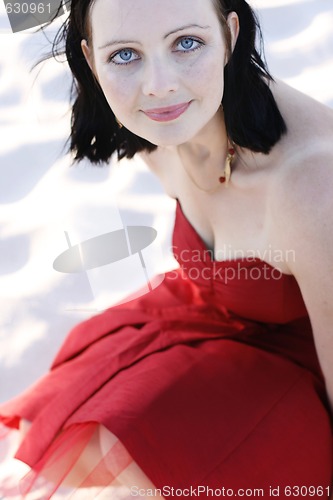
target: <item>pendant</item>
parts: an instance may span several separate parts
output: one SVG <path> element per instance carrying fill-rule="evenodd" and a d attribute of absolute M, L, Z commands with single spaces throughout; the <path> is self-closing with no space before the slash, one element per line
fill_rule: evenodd
<path fill-rule="evenodd" d="M 231 164 L 234 159 L 235 152 L 235 148 L 229 147 L 225 163 L 224 172 L 223 176 L 219 177 L 219 181 L 222 185 L 224 182 L 227 188 L 231 175 Z"/>

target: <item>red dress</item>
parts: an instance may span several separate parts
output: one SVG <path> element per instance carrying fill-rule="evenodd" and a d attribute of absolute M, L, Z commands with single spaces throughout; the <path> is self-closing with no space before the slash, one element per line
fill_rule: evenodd
<path fill-rule="evenodd" d="M 323 380 L 315 350 L 309 318 L 297 283 L 292 276 L 282 274 L 262 260 L 248 258 L 218 262 L 213 260 L 204 243 L 184 215 L 178 202 L 173 238 L 174 252 L 181 268 L 167 273 L 161 285 L 146 295 L 110 309 L 78 325 L 71 331 L 56 358 L 50 372 L 22 395 L 0 407 L 3 424 L 16 428 L 21 417 L 34 422 L 16 456 L 31 466 L 33 471 L 23 482 L 23 490 L 32 489 L 47 469 L 53 472 L 55 486 L 50 489 L 49 496 L 69 470 L 100 423 L 120 440 L 107 448 L 103 459 L 80 486 L 108 486 L 133 459 L 157 488 L 170 487 L 182 489 L 203 487 L 217 489 L 261 488 L 268 498 L 270 488 L 279 488 L 279 498 L 291 497 L 285 487 L 329 487 L 332 481 L 332 432 Z M 201 498 L 211 498 L 208 489 L 200 493 Z"/>

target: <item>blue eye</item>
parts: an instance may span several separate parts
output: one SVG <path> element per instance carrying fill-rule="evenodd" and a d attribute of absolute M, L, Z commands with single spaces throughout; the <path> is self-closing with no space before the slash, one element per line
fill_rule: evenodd
<path fill-rule="evenodd" d="M 122 49 L 112 56 L 111 55 L 110 61 L 115 64 L 119 65 L 123 65 L 128 64 L 135 60 L 139 59 L 139 57 L 133 50 L 126 48 L 127 49 Z"/>
<path fill-rule="evenodd" d="M 179 47 L 181 52 L 188 52 L 193 51 L 197 49 L 202 46 L 202 43 L 190 37 L 185 37 L 181 39 L 180 39 L 178 43 L 177 42 L 177 47 Z"/>
<path fill-rule="evenodd" d="M 187 49 L 191 49 L 193 47 L 194 41 L 193 39 L 189 38 L 184 38 L 180 43 L 182 47 L 182 48 Z"/>

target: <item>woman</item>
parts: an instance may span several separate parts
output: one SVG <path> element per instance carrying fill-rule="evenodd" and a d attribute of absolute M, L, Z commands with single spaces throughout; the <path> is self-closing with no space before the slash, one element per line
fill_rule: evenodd
<path fill-rule="evenodd" d="M 30 492 L 42 477 L 49 482 L 49 497 L 61 486 L 76 490 L 79 499 L 83 488 L 106 488 L 107 495 L 158 496 L 230 496 L 259 491 L 259 496 L 329 496 L 333 473 L 331 419 L 333 405 L 332 272 L 332 145 L 333 116 L 330 110 L 281 83 L 273 81 L 254 46 L 256 22 L 252 11 L 244 0 L 191 0 L 159 2 L 147 0 L 74 0 L 65 34 L 67 58 L 77 83 L 77 97 L 73 106 L 71 148 L 77 161 L 87 157 L 93 162 L 107 161 L 115 150 L 121 158 L 141 154 L 177 204 L 173 251 L 182 268 L 169 272 L 161 285 L 143 297 L 111 309 L 77 326 L 69 335 L 53 364 L 51 372 L 24 394 L 0 408 L 3 422 L 10 427 L 20 427 L 25 436 L 16 456 L 33 467 L 22 488 Z"/>

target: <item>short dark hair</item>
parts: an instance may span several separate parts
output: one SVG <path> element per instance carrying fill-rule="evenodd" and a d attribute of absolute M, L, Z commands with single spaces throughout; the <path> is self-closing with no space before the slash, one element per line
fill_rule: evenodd
<path fill-rule="evenodd" d="M 247 148 L 255 152 L 261 152 L 267 154 L 287 130 L 285 122 L 279 110 L 269 86 L 273 79 L 268 70 L 264 55 L 262 34 L 258 18 L 245 0 L 214 0 L 221 16 L 225 18 L 232 12 L 236 12 L 239 19 L 240 29 L 238 38 L 233 52 L 226 66 L 224 75 L 225 81 L 224 93 L 222 101 L 224 110 L 224 118 L 228 135 L 232 142 L 239 146 Z M 256 47 L 256 41 L 259 45 L 259 52 Z"/>
<path fill-rule="evenodd" d="M 258 20 L 254 12 L 245 0 L 213 0 L 225 32 L 226 18 L 230 12 L 236 12 L 239 18 L 240 32 L 234 49 L 224 70 L 225 87 L 222 101 L 227 133 L 229 138 L 234 144 L 257 152 L 268 153 L 286 131 L 286 126 L 269 86 L 273 79 L 268 70 L 263 54 L 262 34 Z M 131 132 L 124 127 L 120 128 L 110 107 L 82 52 L 81 39 L 89 39 L 89 9 L 94 0 L 72 0 L 70 6 L 70 15 L 63 24 L 54 41 L 52 52 L 54 56 L 64 52 L 73 75 L 71 130 L 69 150 L 73 153 L 76 161 L 87 158 L 93 163 L 107 162 L 113 153 L 117 152 L 119 160 L 124 157 L 131 158 L 139 151 L 154 151 L 157 146 Z M 259 49 L 255 48 L 259 41 Z"/>

